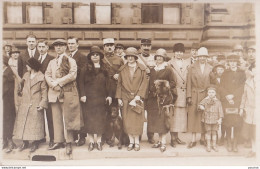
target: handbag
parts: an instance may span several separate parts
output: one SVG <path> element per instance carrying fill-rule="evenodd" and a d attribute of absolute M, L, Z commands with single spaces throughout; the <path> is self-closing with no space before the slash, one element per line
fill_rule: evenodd
<path fill-rule="evenodd" d="M 238 114 L 239 112 L 238 108 L 226 108 L 225 110 L 226 114 Z"/>
<path fill-rule="evenodd" d="M 131 106 L 131 108 L 135 113 L 140 114 L 144 111 L 144 106 L 143 102 L 139 101 L 136 101 L 136 106 Z"/>

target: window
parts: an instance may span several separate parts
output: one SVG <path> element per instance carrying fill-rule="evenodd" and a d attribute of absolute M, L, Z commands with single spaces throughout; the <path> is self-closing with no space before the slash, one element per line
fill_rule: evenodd
<path fill-rule="evenodd" d="M 142 4 L 142 23 L 145 24 L 180 24 L 181 13 L 181 9 L 180 4 L 156 4 L 150 3 L 148 4 Z"/>
<path fill-rule="evenodd" d="M 5 23 L 16 24 L 21 24 L 23 23 L 22 8 L 22 3 L 20 2 L 6 2 L 4 7 L 6 11 L 5 22 Z"/>

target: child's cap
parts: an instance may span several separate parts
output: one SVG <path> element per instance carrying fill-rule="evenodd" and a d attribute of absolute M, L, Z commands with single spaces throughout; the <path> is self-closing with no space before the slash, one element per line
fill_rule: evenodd
<path fill-rule="evenodd" d="M 207 92 L 209 90 L 213 90 L 217 91 L 217 87 L 215 85 L 211 85 L 207 88 Z"/>

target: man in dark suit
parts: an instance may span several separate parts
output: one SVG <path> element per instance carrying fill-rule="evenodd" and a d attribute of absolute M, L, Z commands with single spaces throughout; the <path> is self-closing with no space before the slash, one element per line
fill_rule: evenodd
<path fill-rule="evenodd" d="M 78 39 L 74 37 L 68 37 L 67 43 L 69 51 L 69 53 L 68 55 L 76 61 L 77 67 L 77 76 L 76 80 L 78 89 L 79 89 L 78 84 L 79 86 L 79 77 L 80 71 L 83 66 L 85 66 L 86 60 L 87 59 L 78 49 L 79 46 Z M 79 146 L 81 146 L 85 144 L 85 139 L 86 135 L 82 127 L 82 130 L 80 131 L 75 131 L 74 134 L 74 140 L 76 141 L 76 145 Z M 81 107 L 84 108 L 83 104 Z M 83 113 L 80 114 L 83 116 Z"/>
<path fill-rule="evenodd" d="M 48 53 L 49 45 L 48 47 L 48 42 L 45 40 L 39 40 L 39 41 L 37 45 L 37 49 L 40 55 L 38 59 L 38 60 L 41 64 L 40 72 L 41 71 L 44 75 L 49 63 L 54 57 L 49 55 Z M 49 103 L 48 108 L 47 110 L 46 108 L 46 115 L 48 124 L 49 136 L 50 138 L 49 147 L 52 147 L 54 143 L 54 135 L 53 122 L 51 106 Z M 42 142 L 45 142 L 46 140 L 47 139 L 43 139 Z"/>
<path fill-rule="evenodd" d="M 27 60 L 33 57 L 36 59 L 38 59 L 40 54 L 39 53 L 36 49 L 37 43 L 37 39 L 35 35 L 31 35 L 31 34 L 26 37 L 26 39 L 27 49 L 25 51 L 21 52 L 21 57 L 18 58 L 18 73 L 20 77 L 24 77 L 23 76 L 27 71 L 26 64 Z"/>

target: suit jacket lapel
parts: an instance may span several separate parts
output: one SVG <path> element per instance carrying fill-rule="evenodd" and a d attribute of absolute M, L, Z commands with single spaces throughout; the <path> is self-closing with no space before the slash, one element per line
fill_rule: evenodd
<path fill-rule="evenodd" d="M 198 75 L 200 79 L 203 79 L 203 75 L 201 71 L 200 66 L 198 62 L 196 62 L 193 64 L 195 69 L 196 70 Z M 204 71 L 205 71 L 205 70 L 204 69 Z"/>

